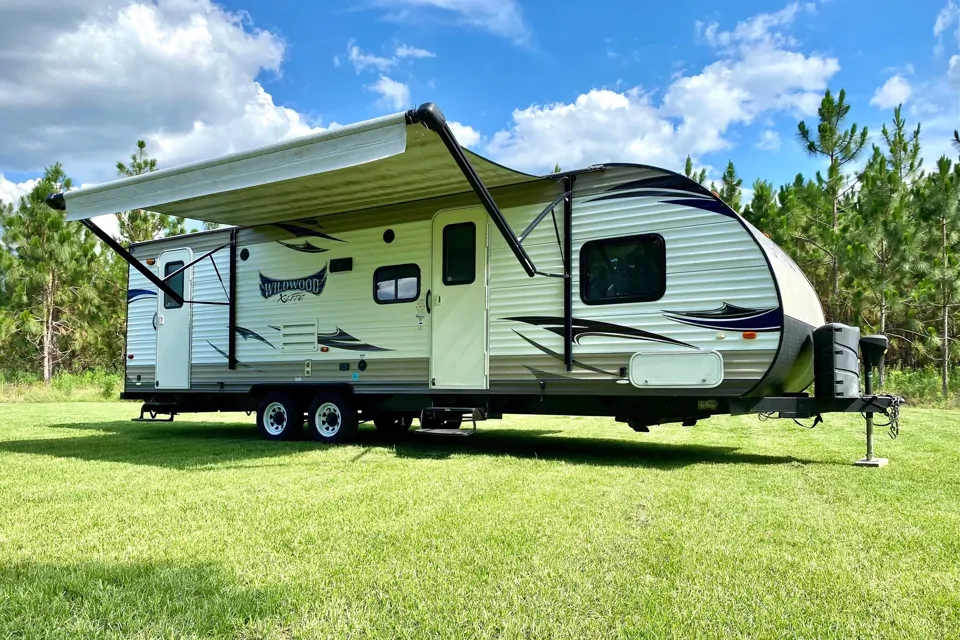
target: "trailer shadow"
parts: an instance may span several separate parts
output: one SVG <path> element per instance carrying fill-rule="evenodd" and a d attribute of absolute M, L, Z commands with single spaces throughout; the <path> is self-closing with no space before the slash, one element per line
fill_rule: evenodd
<path fill-rule="evenodd" d="M 353 446 L 363 448 L 354 459 L 362 458 L 371 447 L 389 449 L 401 458 L 444 459 L 454 456 L 473 455 L 554 460 L 575 464 L 670 469 L 701 463 L 767 465 L 798 463 L 811 464 L 823 462 L 782 455 L 768 455 L 746 452 L 730 446 L 702 445 L 685 445 L 606 438 L 565 436 L 558 430 L 496 428 L 486 429 L 468 437 L 409 432 L 398 438 L 386 438 L 366 425 Z M 50 425 L 52 429 L 87 432 L 74 437 L 0 441 L 0 451 L 95 461 L 103 461 L 177 469 L 192 469 L 214 465 L 221 469 L 225 463 L 243 463 L 331 447 L 310 441 L 280 442 L 261 440 L 251 423 L 193 422 L 155 423 L 132 423 L 128 421 Z"/>

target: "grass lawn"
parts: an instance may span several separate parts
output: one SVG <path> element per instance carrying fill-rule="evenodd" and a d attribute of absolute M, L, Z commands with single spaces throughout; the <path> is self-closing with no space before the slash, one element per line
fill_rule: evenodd
<path fill-rule="evenodd" d="M 901 437 L 893 442 L 881 430 L 877 453 L 892 460 L 884 470 L 854 468 L 864 446 L 860 417 L 828 416 L 827 423 L 807 432 L 788 421 L 715 418 L 690 429 L 671 425 L 640 435 L 608 419 L 515 417 L 483 424 L 472 438 L 415 435 L 393 446 L 364 426 L 357 445 L 329 447 L 308 442 L 277 443 L 257 440 L 252 418 L 241 414 L 179 417 L 173 424 L 131 424 L 134 404 L 0 404 L 0 637 L 430 638 L 435 637 L 692 638 L 697 637 L 958 638 L 960 630 L 960 413 L 904 408 Z"/>

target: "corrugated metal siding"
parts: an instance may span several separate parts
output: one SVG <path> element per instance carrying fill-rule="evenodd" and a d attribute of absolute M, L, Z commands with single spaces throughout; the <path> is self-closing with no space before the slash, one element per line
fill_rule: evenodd
<path fill-rule="evenodd" d="M 315 372 L 323 371 L 323 363 L 357 362 L 361 357 L 369 362 L 371 373 L 380 368 L 381 374 L 406 380 L 408 373 L 395 368 L 384 369 L 374 363 L 428 357 L 430 346 L 429 315 L 425 313 L 425 293 L 430 287 L 431 221 L 420 221 L 391 226 L 395 236 L 389 245 L 383 238 L 385 227 L 362 229 L 338 234 L 335 240 L 312 237 L 309 243 L 326 251 L 320 253 L 302 253 L 274 241 L 239 245 L 249 251 L 248 261 L 238 261 L 237 325 L 262 337 L 266 342 L 250 337 L 238 337 L 237 356 L 241 362 L 252 366 L 279 362 L 300 363 L 294 370 L 302 372 L 302 361 L 312 359 Z M 378 267 L 413 263 L 420 267 L 420 296 L 417 301 L 391 304 L 376 304 L 373 294 L 374 272 Z M 340 342 L 345 346 L 368 345 L 349 350 L 331 344 L 329 353 L 281 353 L 279 328 L 282 324 L 318 319 L 320 336 L 333 336 L 339 331 L 354 338 L 355 342 Z M 307 292 L 294 301 L 284 303 L 279 295 L 264 299 L 260 291 L 260 275 L 277 279 L 299 278 L 313 274 L 328 268 L 323 292 L 318 297 Z M 330 261 L 338 258 L 352 258 L 352 270 L 344 272 L 329 273 Z M 424 370 L 417 373 L 423 383 L 428 381 Z M 364 372 L 359 374 L 361 380 L 370 376 Z"/>
<path fill-rule="evenodd" d="M 662 311 L 710 310 L 726 303 L 761 309 L 778 306 L 776 291 L 767 263 L 755 242 L 735 219 L 696 208 L 664 204 L 649 196 L 590 201 L 609 188 L 626 182 L 663 174 L 648 169 L 617 169 L 581 175 L 576 183 L 573 213 L 573 317 L 640 329 L 705 348 L 723 352 L 726 375 L 741 393 L 768 370 L 779 344 L 780 332 L 761 333 L 756 340 L 745 340 L 738 334 L 728 333 L 719 341 L 716 331 L 670 321 Z M 522 365 L 542 361 L 545 372 L 584 379 L 602 379 L 604 375 L 578 367 L 568 374 L 560 361 L 535 349 L 518 333 L 561 355 L 563 351 L 563 337 L 542 327 L 505 320 L 517 316 L 543 316 L 563 319 L 562 281 L 543 277 L 527 278 L 502 240 L 495 236 L 491 251 L 491 383 L 535 377 Z M 664 237 L 667 256 L 667 284 L 665 297 L 655 302 L 613 305 L 586 305 L 579 298 L 579 255 L 581 246 L 592 239 L 656 232 Z M 686 347 L 610 336 L 586 336 L 574 349 L 575 360 L 613 373 L 627 364 L 631 353 L 680 351 Z M 563 272 L 553 223 L 547 218 L 525 244 L 540 269 Z M 505 212 L 513 228 L 520 230 L 541 208 L 531 207 Z M 732 387 L 723 386 L 723 392 L 733 392 Z M 557 220 L 562 233 L 562 216 Z"/>

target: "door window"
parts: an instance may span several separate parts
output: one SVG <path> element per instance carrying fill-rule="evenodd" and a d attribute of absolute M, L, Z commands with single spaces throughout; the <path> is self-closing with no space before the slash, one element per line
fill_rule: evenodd
<path fill-rule="evenodd" d="M 476 225 L 472 222 L 465 222 L 445 226 L 443 230 L 443 240 L 442 271 L 443 283 L 448 286 L 465 285 L 473 283 L 476 277 Z"/>
<path fill-rule="evenodd" d="M 184 271 L 166 281 L 169 287 L 178 294 L 182 299 L 184 288 Z M 185 263 L 182 261 L 167 262 L 164 267 L 164 278 L 184 267 Z M 184 303 L 176 301 L 164 291 L 164 308 L 169 309 L 181 308 Z"/>

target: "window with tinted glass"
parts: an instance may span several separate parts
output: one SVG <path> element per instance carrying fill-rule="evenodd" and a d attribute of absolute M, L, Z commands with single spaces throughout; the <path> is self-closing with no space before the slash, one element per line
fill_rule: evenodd
<path fill-rule="evenodd" d="M 580 293 L 582 301 L 587 304 L 607 304 L 652 301 L 657 300 L 664 295 L 666 286 L 666 270 L 665 247 L 662 236 L 655 234 L 645 234 L 598 240 L 585 243 L 580 250 Z"/>
<path fill-rule="evenodd" d="M 168 280 L 166 278 L 185 266 L 183 261 L 167 262 L 164 267 L 164 277 L 168 286 L 182 298 L 184 289 L 184 272 L 181 272 Z M 164 291 L 164 308 L 169 309 L 181 308 L 184 303 L 176 301 Z"/>
<path fill-rule="evenodd" d="M 418 299 L 420 294 L 420 267 L 415 264 L 406 264 L 381 267 L 374 272 L 374 297 L 376 302 L 383 304 L 414 301 Z"/>
<path fill-rule="evenodd" d="M 476 273 L 476 228 L 474 222 L 465 222 L 445 226 L 443 230 L 443 258 L 442 271 L 443 283 L 449 286 L 470 284 L 475 281 Z"/>

